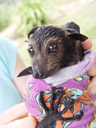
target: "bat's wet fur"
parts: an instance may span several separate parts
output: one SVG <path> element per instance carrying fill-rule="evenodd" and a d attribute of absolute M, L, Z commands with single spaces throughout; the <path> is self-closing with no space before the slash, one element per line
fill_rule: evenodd
<path fill-rule="evenodd" d="M 88 38 L 81 34 L 80 33 L 80 29 L 78 25 L 72 22 L 68 23 L 64 26 L 52 26 L 52 25 L 37 27 L 33 28 L 28 34 L 29 43 L 29 47 L 28 49 L 29 53 L 32 58 L 32 64 L 33 76 L 36 78 L 43 79 L 54 74 L 55 73 L 60 69 L 62 68 L 76 64 L 83 59 L 84 53 L 84 52 L 81 46 L 81 42 L 87 39 Z"/>

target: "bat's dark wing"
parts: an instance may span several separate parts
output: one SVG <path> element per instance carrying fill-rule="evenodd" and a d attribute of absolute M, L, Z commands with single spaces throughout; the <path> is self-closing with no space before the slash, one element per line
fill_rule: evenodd
<path fill-rule="evenodd" d="M 19 77 L 29 75 L 33 73 L 32 68 L 33 67 L 29 67 L 25 69 L 19 73 L 17 77 Z"/>

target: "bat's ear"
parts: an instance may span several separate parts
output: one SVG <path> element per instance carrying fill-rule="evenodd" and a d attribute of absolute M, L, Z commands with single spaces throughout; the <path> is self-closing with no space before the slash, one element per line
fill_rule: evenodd
<path fill-rule="evenodd" d="M 17 77 L 19 77 L 29 75 L 33 73 L 32 68 L 33 67 L 29 67 L 25 69 L 19 73 Z"/>
<path fill-rule="evenodd" d="M 75 24 L 77 23 L 71 22 L 69 22 L 64 25 L 65 26 L 65 30 L 71 33 L 80 33 L 80 29 L 79 25 Z"/>
<path fill-rule="evenodd" d="M 88 39 L 88 37 L 84 36 L 86 35 L 80 34 L 80 29 L 79 25 L 75 24 L 77 23 L 71 22 L 69 22 L 65 24 L 65 30 L 69 32 L 69 34 L 67 36 L 68 38 L 76 40 L 80 40 L 82 42 Z"/>
<path fill-rule="evenodd" d="M 29 38 L 33 33 L 34 35 L 34 32 L 40 27 L 35 27 L 29 31 L 28 36 L 28 40 Z"/>
<path fill-rule="evenodd" d="M 88 39 L 88 37 L 82 34 L 78 33 L 75 33 L 67 35 L 68 38 L 75 40 L 81 40 L 79 41 L 83 42 Z"/>

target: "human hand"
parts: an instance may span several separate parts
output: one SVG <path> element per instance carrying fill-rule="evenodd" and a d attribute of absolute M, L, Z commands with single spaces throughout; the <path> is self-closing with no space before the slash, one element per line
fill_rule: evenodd
<path fill-rule="evenodd" d="M 37 124 L 37 122 L 35 118 L 36 117 L 28 116 L 28 113 L 25 107 L 24 103 L 22 103 L 17 105 L 16 105 L 11 108 L 2 114 L 0 116 L 0 128 L 36 128 Z"/>
<path fill-rule="evenodd" d="M 87 89 L 89 89 L 87 90 L 93 94 L 96 94 L 96 53 L 95 55 L 95 62 L 93 67 L 87 72 L 89 76 L 92 76 L 92 78 L 89 84 Z M 82 48 L 85 50 L 91 49 L 92 47 L 92 42 L 89 40 L 85 40 L 87 41 L 82 42 Z"/>
<path fill-rule="evenodd" d="M 96 52 L 95 54 L 95 62 L 93 67 L 88 71 L 88 75 L 92 77 L 92 78 L 89 84 L 87 89 L 89 89 L 87 90 L 93 94 L 96 94 Z"/>

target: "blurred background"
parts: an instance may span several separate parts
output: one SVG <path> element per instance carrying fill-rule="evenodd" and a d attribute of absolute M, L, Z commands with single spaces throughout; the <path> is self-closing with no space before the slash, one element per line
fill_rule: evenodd
<path fill-rule="evenodd" d="M 32 29 L 32 27 L 44 25 L 48 24 L 61 25 L 65 24 L 67 22 L 73 21 L 79 25 L 81 29 L 81 33 L 86 35 L 87 36 L 92 40 L 93 44 L 93 49 L 95 49 L 96 51 L 96 0 L 0 0 L 0 35 L 6 36 L 7 37 L 13 40 L 18 43 L 19 43 L 19 52 L 24 61 L 27 67 L 28 66 L 30 65 L 30 58 L 27 52 L 27 50 L 28 44 L 25 42 L 23 41 L 27 40 L 27 34 L 30 29 Z"/>

